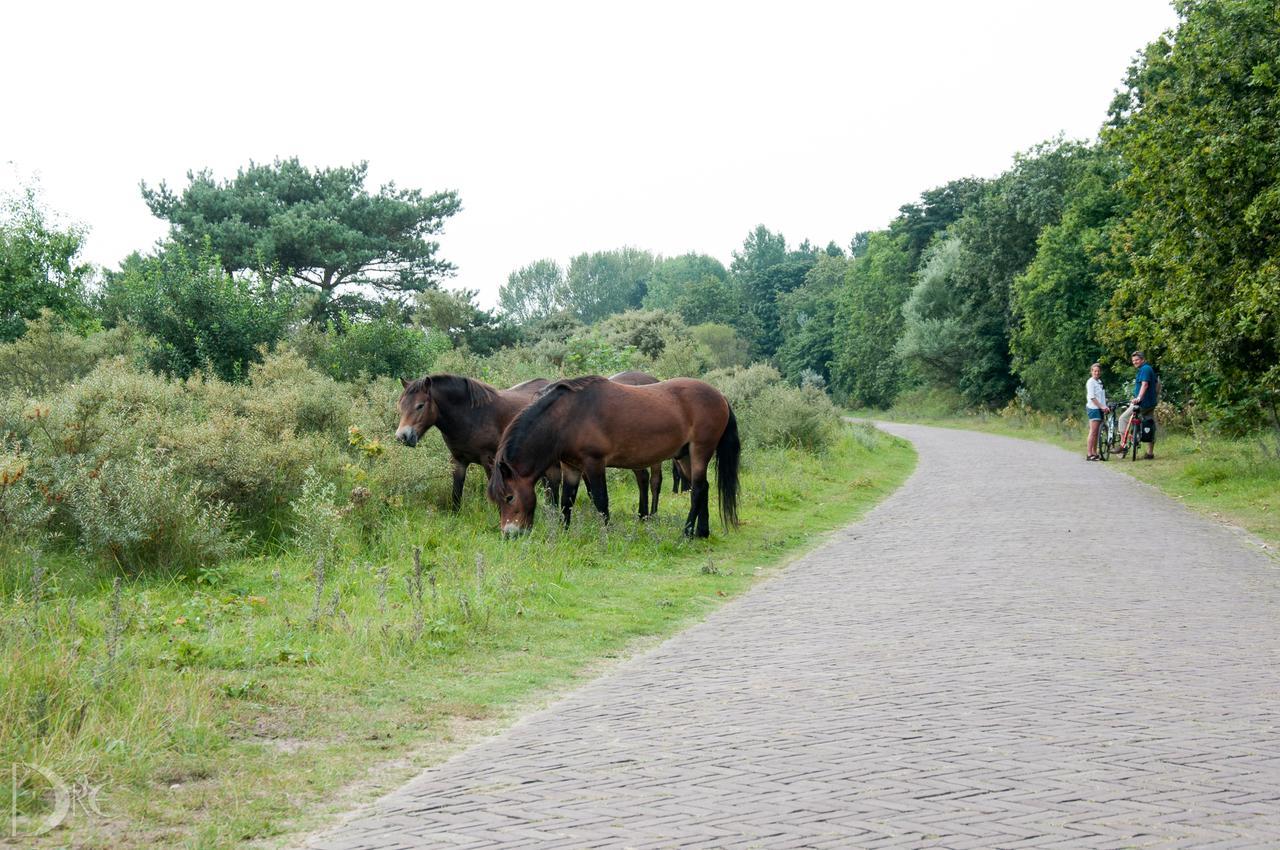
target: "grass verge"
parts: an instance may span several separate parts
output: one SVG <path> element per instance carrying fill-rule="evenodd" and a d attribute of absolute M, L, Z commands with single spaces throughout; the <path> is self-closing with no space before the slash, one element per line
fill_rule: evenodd
<path fill-rule="evenodd" d="M 1245 438 L 1228 438 L 1208 433 L 1196 433 L 1165 428 L 1158 432 L 1155 461 L 1110 459 L 1110 466 L 1144 481 L 1202 513 L 1252 532 L 1274 550 L 1280 550 L 1280 441 L 1274 433 L 1259 433 Z M 860 418 L 911 422 L 946 427 L 981 431 L 1054 444 L 1084 456 L 1087 424 L 1043 414 L 978 412 L 961 415 L 951 411 L 895 409 L 888 411 L 860 411 L 854 414 Z"/>
<path fill-rule="evenodd" d="M 853 521 L 900 484 L 914 467 L 914 453 L 906 442 L 858 426 L 822 458 L 793 450 L 749 454 L 743 480 L 740 529 L 689 542 L 680 533 L 689 499 L 665 493 L 659 517 L 641 524 L 621 509 L 634 498 L 634 482 L 619 474 L 611 480 L 617 519 L 606 527 L 589 510 L 578 510 L 572 530 L 562 531 L 544 508 L 531 536 L 504 542 L 494 530 L 494 513 L 472 481 L 461 514 L 407 508 L 359 539 L 337 540 L 321 567 L 312 557 L 286 556 L 237 561 L 189 580 L 117 580 L 65 555 L 30 563 L 8 552 L 0 596 L 0 764 L 40 765 L 68 782 L 74 805 L 66 824 L 39 838 L 20 834 L 17 846 L 99 848 L 171 846 L 206 848 L 279 843 L 284 835 L 321 826 L 328 814 L 373 797 L 483 731 L 490 731 L 648 640 L 671 633 L 749 587 L 758 577 L 816 542 L 816 535 Z M 24 767 L 18 782 L 0 775 L 0 798 L 18 794 L 19 830 L 29 834 L 49 812 L 50 794 L 42 779 Z"/>

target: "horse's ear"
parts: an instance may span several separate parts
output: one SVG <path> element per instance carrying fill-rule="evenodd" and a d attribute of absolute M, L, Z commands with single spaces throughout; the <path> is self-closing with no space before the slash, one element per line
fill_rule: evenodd
<path fill-rule="evenodd" d="M 409 381 L 408 381 L 402 377 L 401 379 L 402 387 L 403 388 L 407 389 L 409 385 Z"/>
<path fill-rule="evenodd" d="M 513 477 L 513 470 L 506 461 L 499 460 L 497 466 L 497 467 L 501 475 L 505 478 L 509 478 Z"/>

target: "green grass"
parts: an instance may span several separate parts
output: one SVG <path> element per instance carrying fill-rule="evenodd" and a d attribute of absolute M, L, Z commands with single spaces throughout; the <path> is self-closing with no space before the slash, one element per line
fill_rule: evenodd
<path fill-rule="evenodd" d="M 1280 550 L 1280 440 L 1274 432 L 1262 432 L 1246 438 L 1228 438 L 1211 434 L 1163 428 L 1158 433 L 1155 462 L 1110 459 L 1110 466 L 1144 481 L 1202 513 L 1252 532 L 1275 550 Z M 1087 426 L 1082 422 L 1037 413 L 957 413 L 943 405 L 932 406 L 926 403 L 920 409 L 898 408 L 888 411 L 859 411 L 859 418 L 917 422 L 944 427 L 968 429 L 1051 443 L 1084 457 Z"/>
<path fill-rule="evenodd" d="M 723 531 L 714 523 L 710 541 L 686 541 L 680 533 L 689 498 L 664 493 L 659 518 L 642 524 L 623 509 L 635 499 L 635 482 L 619 474 L 611 483 L 616 520 L 606 528 L 590 510 L 578 510 L 572 530 L 562 531 L 544 508 L 531 536 L 504 542 L 475 475 L 458 516 L 426 505 L 402 509 L 371 531 L 341 537 L 321 576 L 312 558 L 293 555 L 237 561 L 187 580 L 141 579 L 120 584 L 69 555 L 45 556 L 38 568 L 10 552 L 0 588 L 0 764 L 31 762 L 96 787 L 103 819 L 77 813 L 68 824 L 34 843 L 50 847 L 225 847 L 251 840 L 272 843 L 387 789 L 481 733 L 495 730 L 608 663 L 702 616 L 832 530 L 858 517 L 902 482 L 915 464 L 909 444 L 864 428 L 854 428 L 824 457 L 780 450 L 747 454 L 739 530 Z M 47 804 L 33 782 L 22 782 L 19 811 L 35 817 Z M 0 779 L 0 798 L 13 792 L 7 771 Z M 421 550 L 421 573 L 415 572 L 413 550 Z"/>

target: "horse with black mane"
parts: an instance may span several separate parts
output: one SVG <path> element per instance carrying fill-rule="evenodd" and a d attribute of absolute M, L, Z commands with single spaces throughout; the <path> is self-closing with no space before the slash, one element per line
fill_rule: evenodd
<path fill-rule="evenodd" d="M 433 425 L 438 428 L 452 458 L 452 508 L 459 509 L 468 466 L 473 463 L 481 465 L 487 475 L 491 472 L 494 456 L 506 427 L 550 382 L 541 378 L 525 381 L 506 390 L 500 390 L 482 381 L 452 374 L 436 374 L 410 382 L 401 378 L 403 391 L 398 401 L 400 419 L 395 438 L 412 449 Z M 559 478 L 558 469 L 549 476 L 558 487 Z"/>
<path fill-rule="evenodd" d="M 605 468 L 644 469 L 669 458 L 687 456 L 692 502 L 685 526 L 685 534 L 709 537 L 709 501 L 708 466 L 716 458 L 720 513 L 726 525 L 737 525 L 740 447 L 736 419 L 725 396 L 709 384 L 684 377 L 642 386 L 628 386 L 596 375 L 554 382 L 512 420 L 498 448 L 488 486 L 488 497 L 498 505 L 504 535 L 530 530 L 536 507 L 535 482 L 558 463 L 579 472 L 597 509 L 608 520 L 609 508 Z M 570 506 L 564 508 L 567 521 Z"/>

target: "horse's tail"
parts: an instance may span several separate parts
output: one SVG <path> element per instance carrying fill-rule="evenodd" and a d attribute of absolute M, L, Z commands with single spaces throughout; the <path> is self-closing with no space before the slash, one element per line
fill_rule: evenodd
<path fill-rule="evenodd" d="M 725 526 L 738 526 L 737 506 L 739 489 L 739 468 L 741 448 L 736 419 L 730 406 L 728 420 L 716 448 L 717 484 L 719 496 L 720 515 Z"/>

